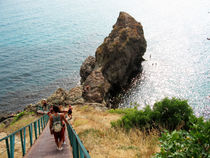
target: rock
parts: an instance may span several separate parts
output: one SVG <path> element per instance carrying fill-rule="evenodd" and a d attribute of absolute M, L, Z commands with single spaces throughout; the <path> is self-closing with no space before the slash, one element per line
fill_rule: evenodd
<path fill-rule="evenodd" d="M 7 127 L 12 123 L 13 119 L 13 116 L 12 118 L 8 118 L 2 122 L 6 125 L 4 126 Z"/>
<path fill-rule="evenodd" d="M 70 105 L 68 104 L 72 105 L 79 104 L 83 104 L 84 102 L 84 100 L 82 96 L 82 91 L 83 87 L 82 86 L 78 86 L 76 87 L 71 89 L 68 93 L 66 97 L 66 100 L 64 101 L 66 105 Z"/>
<path fill-rule="evenodd" d="M 82 64 L 81 68 L 80 69 L 81 83 L 83 83 L 93 70 L 95 66 L 95 58 L 92 56 L 87 57 L 86 59 Z"/>
<path fill-rule="evenodd" d="M 60 88 L 59 88 L 54 92 L 56 93 L 52 94 L 48 99 L 47 97 L 47 104 L 50 105 L 65 105 L 65 101 L 66 99 L 67 93 L 64 89 Z"/>
<path fill-rule="evenodd" d="M 137 76 L 139 72 L 141 72 L 142 68 L 141 64 L 143 60 L 143 56 L 146 50 L 147 44 L 145 39 L 142 25 L 138 22 L 132 17 L 128 14 L 121 11 L 117 21 L 108 37 L 106 37 L 104 41 L 97 49 L 95 55 L 96 59 L 95 64 L 96 65 L 91 67 L 89 63 L 91 63 L 89 59 L 86 59 L 81 68 L 83 73 L 80 73 L 82 79 L 83 87 L 83 96 L 85 100 L 89 102 L 93 102 L 102 103 L 104 100 L 108 103 L 110 99 L 120 93 L 120 91 L 130 85 L 132 79 Z"/>
<path fill-rule="evenodd" d="M 88 76 L 88 77 L 85 81 L 83 87 L 83 96 L 87 102 L 93 102 L 102 103 L 104 99 L 105 95 L 108 91 L 110 87 L 110 86 L 109 82 L 105 79 L 102 73 L 100 68 L 95 70 Z"/>
<path fill-rule="evenodd" d="M 4 113 L 0 114 L 0 123 L 10 118 L 13 118 L 14 116 L 14 114 L 9 114 Z"/>
<path fill-rule="evenodd" d="M 143 56 L 147 46 L 143 31 L 142 25 L 138 22 L 132 17 L 128 14 L 124 12 L 120 12 L 120 14 L 115 25 L 114 25 L 112 30 L 108 37 L 106 37 L 102 45 L 97 48 L 96 54 L 96 65 L 102 68 L 102 72 L 104 76 L 113 87 L 121 88 L 128 85 L 131 79 L 136 76 L 137 73 L 141 71 L 142 68 L 141 63 L 143 60 Z"/>
<path fill-rule="evenodd" d="M 33 112 L 31 111 L 36 112 L 37 111 L 37 107 L 42 105 L 40 104 L 29 104 L 31 105 L 27 105 L 24 109 L 24 111 Z"/>
<path fill-rule="evenodd" d="M 8 118 L 8 114 L 2 114 L 4 113 L 0 114 L 0 122 L 1 122 Z"/>

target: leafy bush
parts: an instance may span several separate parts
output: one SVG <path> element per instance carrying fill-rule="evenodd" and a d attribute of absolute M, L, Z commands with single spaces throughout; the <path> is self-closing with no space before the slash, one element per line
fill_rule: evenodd
<path fill-rule="evenodd" d="M 137 110 L 137 108 L 131 109 L 130 110 L 126 109 L 125 115 L 121 118 L 123 119 L 111 123 L 112 127 L 122 127 L 128 130 L 131 128 L 136 127 L 141 129 L 145 129 L 158 128 L 163 127 L 169 130 L 173 130 L 177 128 L 179 126 L 184 129 L 189 129 L 189 125 L 190 125 L 189 119 L 193 114 L 193 112 L 191 108 L 188 104 L 186 100 L 182 100 L 174 98 L 170 99 L 166 98 L 161 101 L 156 103 L 155 102 L 153 109 L 150 108 L 150 106 L 146 106 L 143 110 Z"/>
<path fill-rule="evenodd" d="M 183 128 L 185 129 L 189 129 L 189 117 L 193 115 L 193 111 L 191 107 L 188 105 L 187 100 L 182 100 L 175 98 L 170 99 L 166 98 L 161 101 L 154 104 L 153 108 L 153 112 L 151 118 L 153 121 L 157 123 L 163 127 L 165 127 L 170 130 L 173 130 L 178 126 L 182 124 Z"/>
<path fill-rule="evenodd" d="M 161 151 L 157 154 L 156 154 L 155 158 L 164 158 L 173 157 L 184 158 L 188 157 L 201 158 L 205 158 L 209 157 L 210 153 L 210 145 L 209 147 L 210 139 L 210 121 L 208 121 L 204 122 L 202 118 L 198 118 L 192 117 L 190 121 L 193 123 L 193 124 L 188 132 L 184 130 L 176 131 L 176 130 L 171 133 L 167 131 L 160 137 L 161 149 Z"/>
<path fill-rule="evenodd" d="M 136 127 L 142 129 L 150 128 L 151 122 L 150 118 L 152 109 L 148 106 L 143 110 L 137 110 L 137 108 L 132 109 L 128 110 L 127 109 L 125 114 L 121 119 L 114 122 L 111 122 L 112 127 L 121 127 L 126 129 L 127 130 L 132 129 L 130 128 Z"/>

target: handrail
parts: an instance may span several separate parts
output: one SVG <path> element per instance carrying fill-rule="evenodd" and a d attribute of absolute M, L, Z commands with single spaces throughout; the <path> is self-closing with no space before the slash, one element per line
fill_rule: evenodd
<path fill-rule="evenodd" d="M 34 135 L 35 139 L 38 139 L 38 137 L 44 129 L 49 119 L 48 115 L 44 115 L 39 119 L 21 128 L 5 137 L 1 139 L 0 138 L 0 142 L 5 140 L 7 154 L 8 158 L 14 158 L 15 144 L 15 136 L 18 132 L 20 133 L 22 152 L 23 157 L 26 153 L 26 128 L 28 127 L 29 136 L 30 140 L 30 146 L 34 145 L 33 144 L 33 128 L 34 130 Z M 88 152 L 82 143 L 79 137 L 76 133 L 75 131 L 69 123 L 67 126 L 69 140 L 70 140 L 73 151 L 73 157 L 76 158 L 91 158 Z M 1 152 L 0 154 L 1 156 Z"/>
<path fill-rule="evenodd" d="M 80 139 L 76 133 L 75 131 L 69 123 L 67 126 L 67 127 L 69 139 L 70 140 L 73 151 L 73 157 L 76 158 L 91 158 L 88 152 L 82 143 Z"/>
<path fill-rule="evenodd" d="M 26 153 L 26 129 L 28 126 L 30 142 L 30 146 L 34 145 L 33 144 L 33 128 L 34 130 L 34 135 L 36 140 L 38 138 L 38 134 L 40 135 L 41 133 L 44 129 L 47 124 L 49 118 L 48 115 L 44 115 L 39 119 L 29 124 L 24 127 L 21 128 L 5 137 L 1 139 L 0 138 L 0 142 L 5 140 L 6 148 L 8 158 L 14 158 L 15 144 L 15 136 L 19 131 L 20 133 L 21 141 L 22 153 L 23 157 Z M 37 128 L 38 126 L 38 130 Z M 1 156 L 1 152 L 0 154 Z"/>

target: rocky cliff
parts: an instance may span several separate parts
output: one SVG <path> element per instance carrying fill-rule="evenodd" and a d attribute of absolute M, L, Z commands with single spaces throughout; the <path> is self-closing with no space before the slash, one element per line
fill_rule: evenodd
<path fill-rule="evenodd" d="M 132 78 L 133 78 L 140 72 L 142 68 L 141 63 L 143 60 L 143 56 L 146 50 L 147 45 L 144 36 L 143 28 L 141 24 L 128 14 L 121 11 L 117 21 L 108 37 L 105 38 L 103 43 L 97 48 L 95 55 L 95 61 L 93 57 L 88 57 L 82 65 L 80 71 L 81 79 L 83 86 L 83 96 L 86 101 L 91 102 L 96 102 L 101 103 L 105 100 L 108 103 L 109 99 L 117 94 L 123 89 L 127 87 L 130 83 Z"/>

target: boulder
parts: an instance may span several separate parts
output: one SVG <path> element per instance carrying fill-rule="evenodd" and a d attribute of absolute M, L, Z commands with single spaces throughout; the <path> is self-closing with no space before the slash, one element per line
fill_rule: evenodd
<path fill-rule="evenodd" d="M 105 79 L 102 73 L 100 68 L 95 70 L 94 70 L 87 78 L 84 83 L 83 88 L 83 97 L 84 97 L 86 101 L 91 102 L 95 102 L 102 103 L 106 94 L 108 91 L 110 87 L 110 86 L 109 82 Z"/>
<path fill-rule="evenodd" d="M 65 101 L 66 99 L 67 93 L 64 89 L 60 88 L 59 88 L 54 92 L 56 93 L 54 93 L 48 98 L 47 99 L 47 104 L 50 105 L 65 105 Z"/>
<path fill-rule="evenodd" d="M 8 118 L 13 118 L 14 116 L 14 114 L 1 113 L 0 116 L 0 123 L 4 121 L 5 120 L 10 119 Z"/>
<path fill-rule="evenodd" d="M 83 87 L 82 86 L 78 86 L 73 88 L 67 93 L 66 100 L 64 101 L 66 105 L 74 105 L 83 104 L 84 102 L 84 100 L 82 96 Z"/>
<path fill-rule="evenodd" d="M 8 127 L 12 122 L 14 118 L 8 118 L 2 122 L 5 124 L 5 127 Z"/>
<path fill-rule="evenodd" d="M 24 109 L 24 111 L 32 112 L 30 111 L 36 112 L 37 111 L 37 107 L 40 106 L 41 108 L 41 104 L 31 104 L 27 105 Z"/>
<path fill-rule="evenodd" d="M 93 70 L 95 66 L 95 57 L 91 56 L 89 56 L 89 58 L 88 56 L 84 62 L 83 62 L 81 67 L 80 68 L 81 83 L 83 83 L 86 79 L 91 73 Z"/>

